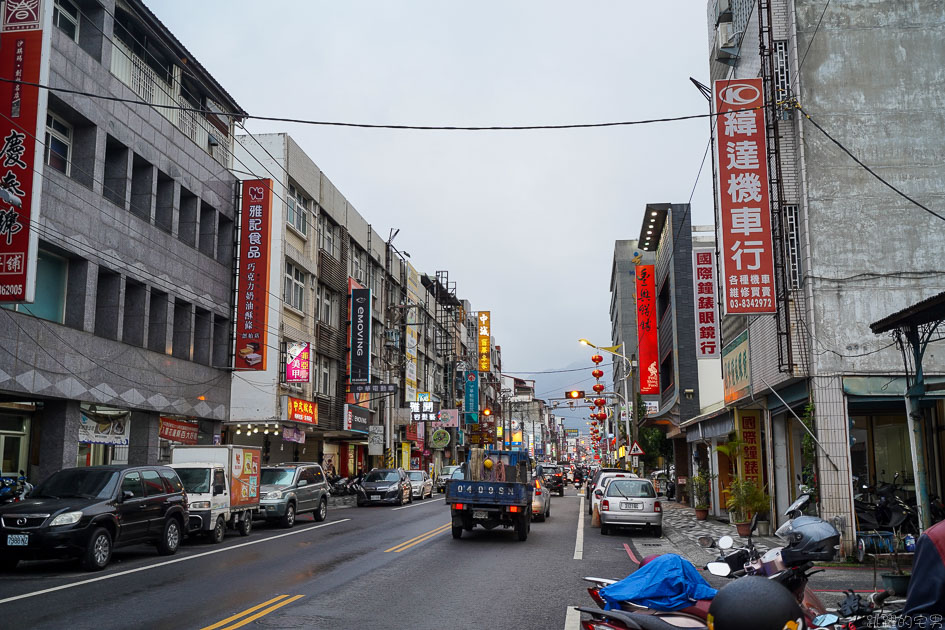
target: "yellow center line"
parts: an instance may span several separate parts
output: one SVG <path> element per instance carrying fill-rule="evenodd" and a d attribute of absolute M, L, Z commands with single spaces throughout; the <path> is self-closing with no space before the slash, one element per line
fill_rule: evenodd
<path fill-rule="evenodd" d="M 384 551 L 384 553 L 391 552 L 400 552 L 414 545 L 424 541 L 442 532 L 451 527 L 451 523 L 447 523 L 447 524 L 413 538 L 397 545 Z"/>
<path fill-rule="evenodd" d="M 259 612 L 221 630 L 234 630 L 250 623 L 261 617 L 270 613 L 305 596 L 303 595 L 295 595 L 297 596 L 290 597 L 274 604 L 264 609 Z"/>
<path fill-rule="evenodd" d="M 200 630 L 214 630 L 234 620 L 287 597 L 289 595 L 281 595 L 229 617 L 214 624 L 203 628 Z"/>

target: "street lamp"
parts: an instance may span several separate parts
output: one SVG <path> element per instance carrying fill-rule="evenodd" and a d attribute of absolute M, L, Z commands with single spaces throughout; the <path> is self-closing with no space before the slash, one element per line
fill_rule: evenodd
<path fill-rule="evenodd" d="M 627 409 L 628 414 L 624 421 L 626 434 L 635 442 L 638 440 L 638 429 L 636 421 L 630 423 L 630 406 L 632 403 L 634 415 L 636 414 L 636 399 L 631 401 L 628 389 L 628 381 L 633 375 L 635 362 L 617 350 L 623 350 L 623 343 L 617 346 L 605 347 L 596 345 L 584 338 L 580 338 L 579 343 L 598 349 L 621 358 L 626 362 L 626 374 L 623 378 L 623 384 L 624 394 L 623 399 Z M 629 447 L 625 456 L 629 460 Z"/>

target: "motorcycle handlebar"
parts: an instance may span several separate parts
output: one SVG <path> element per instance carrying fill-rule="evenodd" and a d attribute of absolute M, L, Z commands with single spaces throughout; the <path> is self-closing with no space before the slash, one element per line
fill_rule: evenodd
<path fill-rule="evenodd" d="M 875 606 L 882 606 L 883 602 L 892 595 L 895 593 L 892 589 L 886 589 L 885 591 L 873 593 L 870 597 L 871 603 Z"/>

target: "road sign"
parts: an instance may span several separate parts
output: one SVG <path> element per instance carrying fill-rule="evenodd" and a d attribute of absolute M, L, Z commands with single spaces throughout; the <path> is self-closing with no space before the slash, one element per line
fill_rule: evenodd
<path fill-rule="evenodd" d="M 631 456 L 637 456 L 644 455 L 645 453 L 636 440 L 634 441 L 629 452 Z"/>
<path fill-rule="evenodd" d="M 631 464 L 633 468 L 637 468 L 639 465 L 639 456 L 635 455 L 631 457 Z"/>

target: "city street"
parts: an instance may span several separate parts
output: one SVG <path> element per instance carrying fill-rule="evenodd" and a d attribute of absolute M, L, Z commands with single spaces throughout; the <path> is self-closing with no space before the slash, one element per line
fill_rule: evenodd
<path fill-rule="evenodd" d="M 175 557 L 159 557 L 146 545 L 116 552 L 113 563 L 102 573 L 84 573 L 73 562 L 24 562 L 15 573 L 0 576 L 0 617 L 30 628 L 186 628 L 220 630 L 242 627 L 285 628 L 336 628 L 357 626 L 376 628 L 463 628 L 501 618 L 504 627 L 577 629 L 579 616 L 571 607 L 592 605 L 581 576 L 623 577 L 632 572 L 638 560 L 650 554 L 678 552 L 703 562 L 711 558 L 670 523 L 680 523 L 691 510 L 673 505 L 678 514 L 666 520 L 665 537 L 657 539 L 641 531 L 605 536 L 591 526 L 582 498 L 570 487 L 564 497 L 553 498 L 551 517 L 544 523 L 533 523 L 527 542 L 518 542 L 511 530 L 475 530 L 454 541 L 448 529 L 449 516 L 441 495 L 401 507 L 334 508 L 320 525 L 306 515 L 290 530 L 260 524 L 247 539 L 232 533 L 217 547 L 191 539 Z M 812 579 L 813 587 L 821 590 L 870 589 L 871 571 L 833 569 Z M 726 582 L 705 573 L 716 587 Z M 829 605 L 834 599 L 830 593 L 823 593 Z"/>

